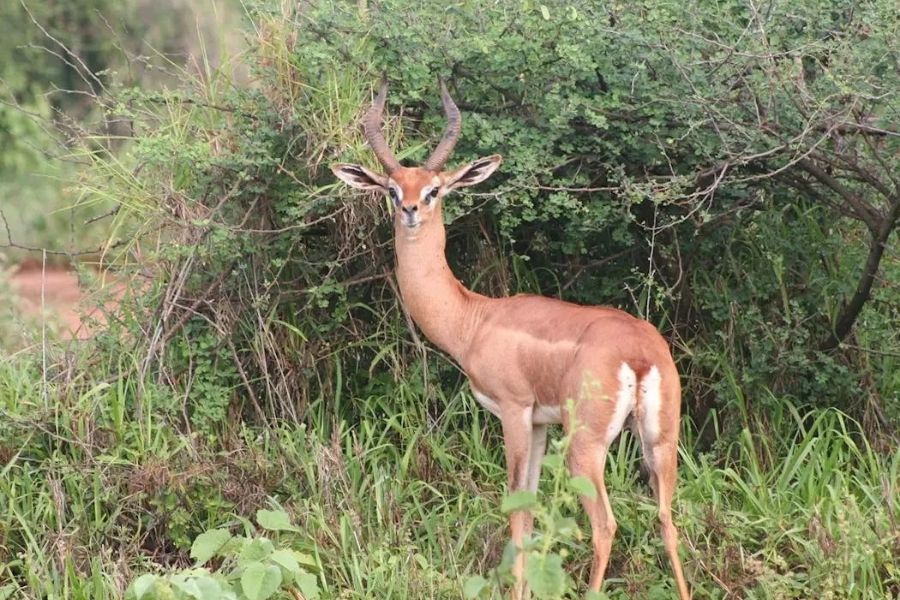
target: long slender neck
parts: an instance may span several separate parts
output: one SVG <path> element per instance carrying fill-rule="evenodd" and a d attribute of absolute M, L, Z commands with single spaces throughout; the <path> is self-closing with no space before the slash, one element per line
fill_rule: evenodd
<path fill-rule="evenodd" d="M 446 234 L 438 213 L 430 222 L 420 226 L 420 231 L 412 232 L 399 223 L 395 223 L 395 241 L 397 260 L 397 278 L 405 307 L 416 324 L 430 341 L 453 357 L 457 362 L 461 362 L 474 333 L 480 322 L 485 298 L 466 289 L 454 276 L 447 263 L 445 255 Z"/>

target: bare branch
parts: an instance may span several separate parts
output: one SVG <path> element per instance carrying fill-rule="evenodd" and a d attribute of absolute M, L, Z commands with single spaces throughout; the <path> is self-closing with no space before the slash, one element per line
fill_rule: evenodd
<path fill-rule="evenodd" d="M 12 238 L 10 226 L 5 215 L 0 208 L 0 220 L 3 224 L 7 238 L 7 243 L 0 244 L 0 248 L 11 248 L 31 252 L 45 253 L 50 255 L 63 256 L 71 258 L 81 256 L 100 254 L 122 246 L 127 243 L 124 239 L 111 244 L 102 245 L 95 249 L 87 250 L 70 251 L 49 249 L 42 247 L 29 246 L 15 242 Z"/>
<path fill-rule="evenodd" d="M 835 192 L 849 204 L 858 216 L 867 226 L 873 234 L 877 233 L 880 223 L 880 218 L 876 211 L 867 203 L 820 167 L 813 161 L 803 157 L 798 163 L 800 167 L 821 183 Z"/>
<path fill-rule="evenodd" d="M 870 245 L 869 252 L 855 292 L 848 303 L 844 307 L 839 315 L 833 332 L 820 347 L 823 351 L 828 351 L 838 347 L 851 330 L 864 305 L 870 296 L 872 286 L 879 269 L 880 264 L 887 242 L 895 229 L 900 211 L 900 198 L 894 198 L 891 208 L 877 230 Z"/>

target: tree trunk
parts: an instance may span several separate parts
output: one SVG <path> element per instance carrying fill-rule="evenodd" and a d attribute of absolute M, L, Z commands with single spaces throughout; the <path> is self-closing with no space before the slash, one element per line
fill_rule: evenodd
<path fill-rule="evenodd" d="M 900 212 L 900 198 L 894 198 L 887 213 L 882 220 L 874 234 L 863 270 L 855 292 L 848 303 L 844 306 L 836 322 L 833 332 L 819 348 L 824 351 L 831 351 L 840 344 L 851 330 L 866 301 L 869 299 L 873 282 L 878 271 L 885 247 L 893 232 Z"/>

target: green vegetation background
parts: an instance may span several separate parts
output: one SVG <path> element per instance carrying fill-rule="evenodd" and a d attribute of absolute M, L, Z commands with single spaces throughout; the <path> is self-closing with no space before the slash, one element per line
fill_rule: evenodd
<path fill-rule="evenodd" d="M 453 163 L 496 152 L 506 157 L 501 171 L 480 188 L 448 199 L 449 259 L 462 281 L 485 294 L 536 293 L 617 306 L 650 319 L 670 338 L 686 391 L 677 515 L 688 578 L 697 598 L 887 598 L 900 594 L 898 507 L 900 395 L 900 267 L 895 246 L 898 199 L 897 23 L 892 2 L 634 2 L 303 2 L 204 3 L 80 1 L 68 3 L 25 1 L 0 7 L 0 91 L 1 269 L 43 256 L 17 246 L 50 247 L 52 261 L 77 263 L 85 282 L 103 265 L 129 286 L 106 331 L 85 342 L 44 341 L 16 312 L 14 296 L 0 277 L 0 344 L 8 353 L 0 361 L 0 598 L 97 598 L 146 597 L 498 598 L 504 582 L 504 474 L 500 429 L 478 408 L 455 365 L 417 337 L 401 310 L 393 283 L 390 215 L 384 199 L 355 195 L 337 185 L 326 166 L 338 160 L 374 165 L 357 122 L 382 71 L 391 79 L 389 138 L 403 160 L 423 160 L 443 129 L 435 76 L 446 76 L 465 117 Z M 605 591 L 612 598 L 669 598 L 674 593 L 636 447 L 627 433 L 610 454 L 608 484 L 619 527 Z M 539 498 L 533 587 L 545 597 L 575 597 L 588 579 L 590 534 L 560 460 L 550 459 Z"/>

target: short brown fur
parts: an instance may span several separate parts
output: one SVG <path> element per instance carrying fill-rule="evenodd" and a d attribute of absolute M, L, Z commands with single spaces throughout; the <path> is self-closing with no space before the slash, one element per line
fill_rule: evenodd
<path fill-rule="evenodd" d="M 536 488 L 540 462 L 545 450 L 547 425 L 538 416 L 557 413 L 567 432 L 572 421 L 564 408 L 567 400 L 573 399 L 576 425 L 568 459 L 573 474 L 590 478 L 598 492 L 596 499 L 581 499 L 592 526 L 594 553 L 590 590 L 600 590 L 616 526 L 604 484 L 604 468 L 608 444 L 608 428 L 615 411 L 623 363 L 634 372 L 637 390 L 654 366 L 660 375 L 658 434 L 650 440 L 651 429 L 640 426 L 645 397 L 637 392 L 634 411 L 652 486 L 658 501 L 662 535 L 681 600 L 690 598 L 677 551 L 677 533 L 671 518 L 671 501 L 675 489 L 681 394 L 678 373 L 665 340 L 652 325 L 615 308 L 578 305 L 532 294 L 493 299 L 466 289 L 452 274 L 445 257 L 446 234 L 441 214 L 442 199 L 450 189 L 481 182 L 499 166 L 500 157 L 488 157 L 448 173 L 400 167 L 382 177 L 366 171 L 370 180 L 360 181 L 350 165 L 334 165 L 333 170 L 345 182 L 364 189 L 399 187 L 403 195 L 395 210 L 396 275 L 405 308 L 429 340 L 452 356 L 464 370 L 476 394 L 488 398 L 502 423 L 510 492 Z M 513 543 L 520 549 L 533 526 L 533 518 L 526 510 L 509 516 Z M 524 557 L 520 551 L 514 566 L 516 583 L 511 595 L 518 599 L 528 594 L 523 575 Z M 433 200 L 422 200 L 435 185 L 439 188 Z"/>

